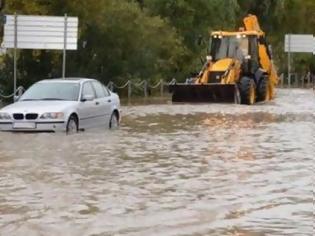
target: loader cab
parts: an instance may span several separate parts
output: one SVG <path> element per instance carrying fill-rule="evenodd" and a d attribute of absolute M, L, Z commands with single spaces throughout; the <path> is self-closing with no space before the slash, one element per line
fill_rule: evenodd
<path fill-rule="evenodd" d="M 242 66 L 242 74 L 254 74 L 259 67 L 258 44 L 257 35 L 243 34 L 240 32 L 236 33 L 216 34 L 217 33 L 212 34 L 210 50 L 210 54 L 212 58 L 213 62 L 216 62 L 223 59 L 229 58 L 236 59 L 240 61 Z"/>

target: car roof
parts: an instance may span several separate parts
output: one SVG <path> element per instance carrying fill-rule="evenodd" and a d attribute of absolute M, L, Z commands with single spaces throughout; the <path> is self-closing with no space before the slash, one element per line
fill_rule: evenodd
<path fill-rule="evenodd" d="M 52 83 L 56 82 L 69 83 L 69 82 L 76 83 L 82 83 L 88 81 L 96 81 L 95 79 L 87 78 L 82 78 L 70 77 L 68 78 L 63 79 L 61 78 L 47 79 L 39 81 L 39 83 Z"/>

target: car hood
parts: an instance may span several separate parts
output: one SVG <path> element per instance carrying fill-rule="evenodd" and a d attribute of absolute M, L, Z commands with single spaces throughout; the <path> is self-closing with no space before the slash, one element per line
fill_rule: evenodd
<path fill-rule="evenodd" d="M 12 113 L 39 113 L 41 114 L 47 112 L 61 112 L 69 108 L 70 107 L 74 106 L 79 102 L 73 101 L 20 101 L 7 106 L 0 110 L 1 112 Z"/>

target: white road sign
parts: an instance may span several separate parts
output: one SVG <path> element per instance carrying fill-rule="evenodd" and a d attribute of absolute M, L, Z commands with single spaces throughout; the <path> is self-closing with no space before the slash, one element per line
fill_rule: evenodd
<path fill-rule="evenodd" d="M 3 48 L 14 48 L 15 44 L 15 31 L 17 35 L 17 49 L 37 49 L 58 50 L 62 50 L 65 48 L 67 50 L 77 50 L 78 26 L 78 17 L 65 17 L 43 16 L 28 16 L 20 15 L 16 16 L 16 23 L 15 20 L 15 15 L 6 15 L 6 23 L 4 29 L 4 41 Z M 64 46 L 66 41 L 66 47 Z"/>
<path fill-rule="evenodd" d="M 298 53 L 315 53 L 315 39 L 313 35 L 308 34 L 302 35 L 304 34 L 289 34 L 285 35 L 285 52 Z"/>

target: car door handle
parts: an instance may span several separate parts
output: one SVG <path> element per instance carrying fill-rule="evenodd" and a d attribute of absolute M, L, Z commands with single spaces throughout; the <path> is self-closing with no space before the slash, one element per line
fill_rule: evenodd
<path fill-rule="evenodd" d="M 108 103 L 111 103 L 111 100 L 109 98 Z"/>
<path fill-rule="evenodd" d="M 100 103 L 99 102 L 95 102 L 95 105 L 99 105 Z"/>

